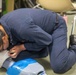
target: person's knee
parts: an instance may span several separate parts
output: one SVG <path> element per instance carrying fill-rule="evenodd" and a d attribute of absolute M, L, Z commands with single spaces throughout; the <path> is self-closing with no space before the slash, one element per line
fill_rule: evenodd
<path fill-rule="evenodd" d="M 51 63 L 52 70 L 56 73 L 57 73 L 61 74 L 66 72 L 67 71 L 68 71 L 66 64 L 60 61 L 61 62 L 57 62 L 57 61 L 53 63 Z"/>

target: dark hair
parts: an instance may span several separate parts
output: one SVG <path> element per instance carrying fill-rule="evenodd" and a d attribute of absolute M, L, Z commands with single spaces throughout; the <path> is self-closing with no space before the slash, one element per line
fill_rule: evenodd
<path fill-rule="evenodd" d="M 3 42 L 2 38 L 5 34 L 1 29 L 0 32 L 0 47 L 3 43 Z"/>

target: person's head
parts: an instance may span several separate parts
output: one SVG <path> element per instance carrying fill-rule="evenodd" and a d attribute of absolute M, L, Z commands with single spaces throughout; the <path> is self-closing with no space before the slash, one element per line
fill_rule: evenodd
<path fill-rule="evenodd" d="M 0 32 L 0 52 L 8 48 L 9 44 L 9 41 L 7 36 L 1 29 Z"/>

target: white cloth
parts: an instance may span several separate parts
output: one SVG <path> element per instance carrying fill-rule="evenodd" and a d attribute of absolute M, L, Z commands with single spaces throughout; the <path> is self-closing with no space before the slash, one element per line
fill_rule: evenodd
<path fill-rule="evenodd" d="M 0 68 L 1 68 L 4 62 L 8 57 L 9 59 L 8 52 L 7 50 L 0 52 Z"/>

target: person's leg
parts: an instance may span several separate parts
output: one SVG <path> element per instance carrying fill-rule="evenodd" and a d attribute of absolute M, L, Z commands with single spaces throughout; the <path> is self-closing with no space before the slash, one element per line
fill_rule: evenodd
<path fill-rule="evenodd" d="M 76 61 L 76 52 L 73 50 L 68 50 L 67 47 L 67 28 L 64 20 L 60 17 L 58 17 L 59 22 L 58 26 L 54 31 L 52 35 L 53 41 L 52 48 L 50 44 L 49 49 L 50 47 L 49 51 L 50 55 L 51 66 L 54 71 L 54 72 L 59 73 L 63 73 L 70 69 L 75 63 Z"/>

